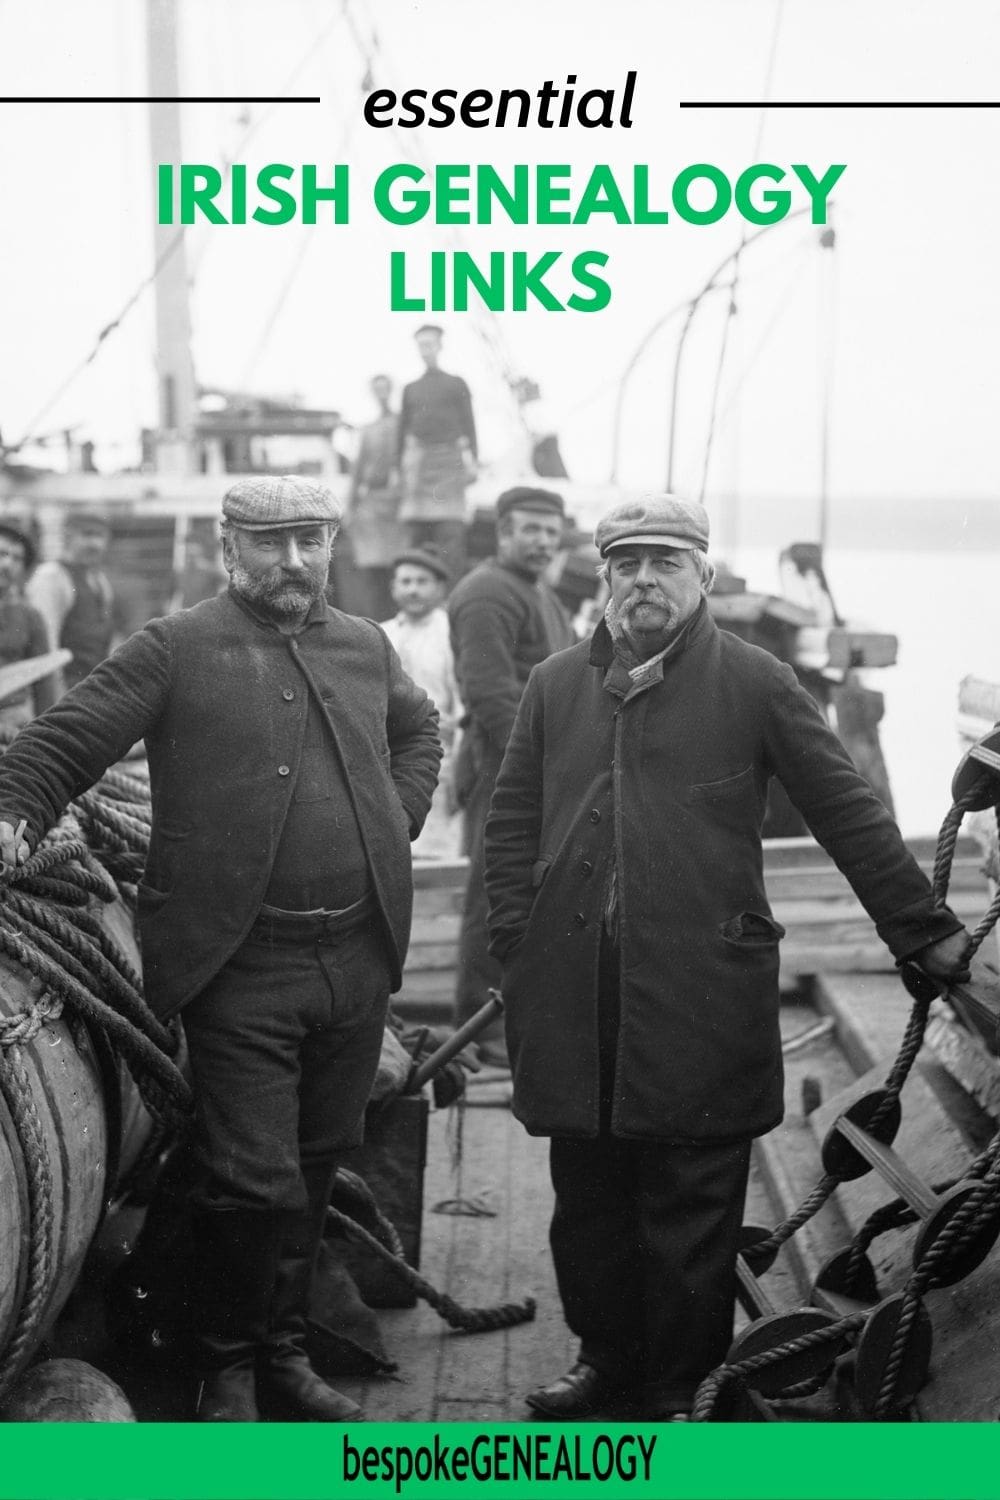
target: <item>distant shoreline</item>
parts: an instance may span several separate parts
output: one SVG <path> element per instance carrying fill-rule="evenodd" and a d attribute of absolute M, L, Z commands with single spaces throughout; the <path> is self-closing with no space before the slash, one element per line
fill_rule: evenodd
<path fill-rule="evenodd" d="M 827 545 L 830 549 L 920 551 L 929 550 L 961 554 L 1000 550 L 1000 496 L 995 500 L 905 500 L 835 499 L 830 502 Z M 800 501 L 790 498 L 740 498 L 737 546 L 783 546 L 792 541 L 816 540 L 818 532 L 818 503 L 812 498 Z M 727 514 L 727 504 L 709 501 L 710 513 L 720 519 Z"/>

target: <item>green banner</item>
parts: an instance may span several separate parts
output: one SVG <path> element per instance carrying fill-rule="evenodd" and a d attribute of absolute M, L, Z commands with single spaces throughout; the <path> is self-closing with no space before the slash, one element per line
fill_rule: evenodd
<path fill-rule="evenodd" d="M 556 1492 L 582 1497 L 646 1497 L 650 1500 L 1000 1500 L 1000 1431 L 995 1424 L 762 1424 L 572 1425 L 459 1423 L 201 1427 L 181 1424 L 115 1425 L 54 1424 L 7 1425 L 0 1436 L 0 1500 L 318 1500 L 398 1496 L 416 1500 L 480 1494 L 526 1500 Z"/>

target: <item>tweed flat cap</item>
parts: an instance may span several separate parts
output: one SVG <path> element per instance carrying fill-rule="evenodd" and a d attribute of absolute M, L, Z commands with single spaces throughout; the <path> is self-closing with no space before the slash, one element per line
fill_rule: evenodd
<path fill-rule="evenodd" d="M 393 570 L 407 564 L 424 568 L 446 583 L 450 581 L 450 572 L 448 562 L 440 548 L 432 543 L 427 543 L 422 546 L 402 551 L 393 558 L 392 565 Z"/>
<path fill-rule="evenodd" d="M 563 518 L 565 514 L 563 497 L 556 492 L 530 486 L 515 486 L 501 493 L 496 502 L 496 515 L 498 519 L 504 516 L 514 509 L 524 509 L 558 515 Z"/>
<path fill-rule="evenodd" d="M 598 522 L 594 537 L 595 545 L 603 558 L 610 549 L 628 545 L 660 546 L 691 550 L 708 551 L 709 523 L 707 513 L 701 505 L 672 494 L 659 494 L 619 505 Z"/>
<path fill-rule="evenodd" d="M 256 531 L 318 523 L 338 525 L 342 517 L 341 507 L 332 492 L 325 486 L 300 476 L 287 475 L 283 476 L 247 476 L 237 481 L 225 494 L 222 505 L 223 515 L 226 520 L 245 530 Z"/>

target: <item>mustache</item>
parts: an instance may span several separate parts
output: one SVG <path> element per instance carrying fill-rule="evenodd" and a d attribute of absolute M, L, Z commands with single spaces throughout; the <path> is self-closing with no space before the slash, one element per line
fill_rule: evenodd
<path fill-rule="evenodd" d="M 646 591 L 634 591 L 627 596 L 620 607 L 620 613 L 627 614 L 633 612 L 638 605 L 647 604 L 655 605 L 671 614 L 675 613 L 675 606 L 658 588 Z"/>

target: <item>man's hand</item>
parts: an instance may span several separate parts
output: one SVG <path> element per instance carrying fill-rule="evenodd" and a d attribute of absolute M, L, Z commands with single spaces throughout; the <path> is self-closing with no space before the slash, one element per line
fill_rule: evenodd
<path fill-rule="evenodd" d="M 4 867 L 12 869 L 25 863 L 30 856 L 31 851 L 24 835 L 27 824 L 25 819 L 21 819 L 15 827 L 6 821 L 0 820 L 0 861 Z"/>
<path fill-rule="evenodd" d="M 968 932 L 964 929 L 924 948 L 912 956 L 913 960 L 922 970 L 933 978 L 947 983 L 966 982 L 970 977 L 970 970 L 966 952 L 970 940 Z"/>

